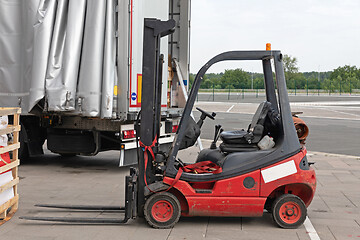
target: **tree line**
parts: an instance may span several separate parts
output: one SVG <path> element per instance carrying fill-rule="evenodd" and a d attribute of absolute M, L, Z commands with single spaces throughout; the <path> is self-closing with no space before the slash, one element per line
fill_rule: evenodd
<path fill-rule="evenodd" d="M 330 92 L 348 92 L 359 91 L 360 87 L 360 67 L 346 65 L 335 69 L 333 71 L 319 72 L 314 71 L 310 72 L 299 72 L 297 65 L 297 59 L 288 55 L 284 55 L 283 61 L 284 65 L 285 77 L 288 89 L 317 89 L 326 90 Z M 264 89 L 264 77 L 262 73 L 253 73 L 245 71 L 239 68 L 240 69 L 230 69 L 220 73 L 209 73 L 205 75 L 200 88 L 203 89 Z M 190 74 L 190 88 L 195 78 L 195 74 Z"/>

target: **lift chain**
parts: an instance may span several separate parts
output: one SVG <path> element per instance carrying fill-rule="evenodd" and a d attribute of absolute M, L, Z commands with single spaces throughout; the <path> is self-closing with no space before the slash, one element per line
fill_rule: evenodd
<path fill-rule="evenodd" d="M 148 153 L 148 151 L 151 155 L 153 160 L 155 160 L 155 155 L 152 148 L 154 147 L 157 141 L 157 137 L 156 135 L 151 145 L 149 146 L 146 145 L 140 141 L 139 140 L 140 146 L 145 149 L 143 149 L 144 153 L 145 166 L 144 167 L 144 179 L 146 187 L 147 187 L 150 192 L 154 192 L 148 187 L 146 175 L 146 171 L 148 163 L 149 158 Z"/>

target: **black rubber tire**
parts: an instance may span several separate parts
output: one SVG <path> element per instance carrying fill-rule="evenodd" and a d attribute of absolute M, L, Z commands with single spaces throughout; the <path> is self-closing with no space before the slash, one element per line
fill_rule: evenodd
<path fill-rule="evenodd" d="M 66 158 L 73 157 L 77 155 L 76 153 L 60 153 L 60 156 Z"/>
<path fill-rule="evenodd" d="M 275 222 L 279 227 L 287 229 L 293 229 L 299 227 L 305 220 L 307 215 L 307 211 L 306 207 L 304 203 L 298 196 L 291 194 L 284 194 L 279 197 L 273 202 L 272 211 L 272 216 Z M 288 204 L 291 206 L 295 205 L 297 209 L 296 212 L 297 214 L 301 214 L 295 222 L 292 222 L 288 220 L 286 218 L 290 219 L 292 216 L 287 217 L 287 213 L 283 213 L 281 210 L 284 205 L 286 209 Z M 293 213 L 294 213 L 292 209 L 291 211 Z M 284 221 L 282 218 L 286 219 Z M 298 216 L 296 215 L 294 214 L 294 216 Z"/>
<path fill-rule="evenodd" d="M 21 130 L 19 134 L 20 150 L 19 148 L 18 155 L 19 159 L 23 162 L 26 162 L 29 158 L 29 152 L 27 143 L 25 142 L 26 136 L 24 135 L 26 135 L 25 131 L 26 131 L 23 124 L 21 124 Z"/>
<path fill-rule="evenodd" d="M 173 194 L 166 192 L 159 192 L 161 193 L 156 193 L 149 197 L 146 201 L 144 208 L 144 215 L 146 220 L 151 227 L 159 229 L 164 229 L 171 228 L 178 222 L 181 215 L 181 206 L 179 201 Z M 167 221 L 163 222 L 156 220 L 152 213 L 153 213 L 152 209 L 154 205 L 160 202 L 165 201 L 172 206 L 172 214 Z"/>
<path fill-rule="evenodd" d="M 272 208 L 274 200 L 273 198 L 268 198 L 265 204 L 264 208 L 268 213 L 272 213 Z"/>

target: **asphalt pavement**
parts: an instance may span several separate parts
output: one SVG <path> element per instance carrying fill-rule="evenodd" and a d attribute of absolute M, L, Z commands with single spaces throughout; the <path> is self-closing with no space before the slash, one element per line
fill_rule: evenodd
<path fill-rule="evenodd" d="M 330 153 L 360 156 L 360 120 L 339 119 L 308 117 L 300 116 L 309 127 L 309 135 L 306 142 L 307 148 L 311 151 L 326 152 Z M 215 121 L 207 119 L 202 128 L 202 133 L 201 137 L 205 139 L 213 139 L 214 135 L 214 126 L 217 124 L 223 125 L 224 130 L 248 129 L 247 128 L 251 121 L 252 115 L 249 114 L 218 112 Z M 197 120 L 200 115 L 201 114 L 193 112 Z M 202 107 L 200 103 L 198 106 Z"/>
<path fill-rule="evenodd" d="M 19 169 L 20 182 L 19 187 L 20 201 L 19 210 L 11 220 L 0 227 L 1 239 L 11 240 L 66 239 L 183 239 L 284 239 L 308 240 L 321 239 L 325 240 L 360 239 L 360 194 L 358 190 L 360 182 L 360 133 L 360 109 L 358 97 L 340 97 L 303 100 L 307 97 L 304 96 L 291 104 L 292 111 L 303 111 L 302 117 L 307 123 L 310 129 L 310 134 L 307 143 L 309 161 L 314 162 L 317 176 L 317 188 L 314 199 L 308 210 L 308 219 L 305 224 L 297 229 L 282 229 L 276 226 L 269 213 L 265 212 L 262 218 L 221 218 L 209 217 L 181 218 L 173 229 L 159 230 L 150 228 L 142 218 L 131 220 L 125 225 L 92 225 L 34 222 L 18 219 L 22 215 L 84 217 L 112 217 L 121 218 L 123 215 L 113 212 L 82 212 L 35 208 L 33 204 L 40 203 L 82 204 L 124 206 L 124 178 L 129 172 L 128 167 L 119 168 L 119 152 L 113 151 L 105 152 L 93 157 L 76 156 L 67 158 L 45 151 L 45 155 L 34 159 L 27 163 L 22 163 Z M 196 106 L 208 111 L 214 111 L 218 113 L 216 121 L 206 120 L 202 133 L 204 147 L 208 146 L 213 136 L 214 124 L 219 122 L 227 130 L 247 127 L 261 99 L 254 97 L 250 102 L 197 102 Z M 179 157 L 186 162 L 194 161 L 199 150 L 196 146 L 179 152 Z"/>
<path fill-rule="evenodd" d="M 290 96 L 291 108 L 293 112 L 304 112 L 298 116 L 305 121 L 309 128 L 309 135 L 307 141 L 307 148 L 311 151 L 360 156 L 360 96 L 309 96 L 303 95 L 301 96 Z M 240 102 L 232 102 L 227 101 L 223 102 L 201 101 L 196 102 L 195 106 L 210 112 L 217 112 L 215 122 L 207 118 L 202 128 L 202 133 L 201 137 L 205 139 L 213 139 L 215 124 L 221 124 L 225 130 L 246 129 L 250 123 L 259 103 L 265 100 L 264 96 L 256 98 L 257 97 L 253 94 Z M 194 114 L 197 119 L 200 115 L 199 112 L 194 109 Z"/>
<path fill-rule="evenodd" d="M 317 179 L 317 190 L 312 203 L 308 209 L 308 220 L 303 225 L 296 229 L 281 229 L 273 221 L 270 213 L 264 212 L 263 217 L 235 217 L 229 218 L 207 217 L 182 217 L 178 223 L 171 229 L 160 230 L 149 227 L 145 220 L 141 218 L 130 220 L 126 225 L 69 224 L 21 220 L 19 216 L 63 217 L 122 218 L 123 214 L 114 212 L 95 212 L 91 211 L 83 212 L 57 209 L 37 208 L 34 204 L 67 204 L 124 206 L 124 179 L 130 170 L 126 167 L 118 168 L 118 152 L 112 151 L 102 153 L 94 157 L 83 157 L 79 156 L 64 158 L 46 151 L 44 156 L 34 159 L 29 163 L 21 165 L 19 170 L 20 176 L 19 192 L 20 196 L 20 206 L 18 211 L 12 219 L 0 227 L 0 233 L 1 239 L 12 240 L 60 240 L 85 239 L 90 240 L 107 239 L 138 239 L 191 240 L 208 239 L 213 240 L 244 239 L 308 240 L 320 239 L 327 240 L 360 239 L 360 195 L 357 189 L 360 182 L 360 157 L 314 152 L 308 152 L 308 160 L 316 163 L 312 166 L 316 169 Z M 179 157 L 187 162 L 194 161 L 198 151 L 197 146 L 180 152 Z M 204 140 L 204 145 L 209 147 L 210 141 Z"/>

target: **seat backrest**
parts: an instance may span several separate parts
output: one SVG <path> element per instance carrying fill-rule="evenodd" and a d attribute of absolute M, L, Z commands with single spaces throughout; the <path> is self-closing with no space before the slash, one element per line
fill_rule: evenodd
<path fill-rule="evenodd" d="M 263 136 L 265 127 L 264 124 L 269 111 L 271 110 L 271 103 L 264 100 L 259 106 L 254 115 L 251 123 L 249 127 L 248 131 L 243 130 L 235 131 L 225 131 L 221 133 L 220 137 L 224 143 L 229 144 L 255 144 L 259 142 Z M 224 150 L 222 152 L 230 152 Z"/>
<path fill-rule="evenodd" d="M 254 128 L 257 124 L 264 125 L 265 119 L 267 115 L 267 114 L 271 107 L 271 103 L 266 101 L 265 101 L 261 103 L 257 109 L 252 119 L 252 121 L 250 125 L 250 131 L 253 131 Z"/>

